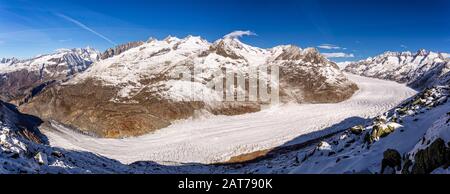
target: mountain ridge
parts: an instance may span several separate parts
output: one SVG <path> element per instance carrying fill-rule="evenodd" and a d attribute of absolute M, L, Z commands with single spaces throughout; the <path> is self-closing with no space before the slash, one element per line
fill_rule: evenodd
<path fill-rule="evenodd" d="M 53 82 L 57 82 L 65 80 L 87 69 L 93 62 L 98 60 L 98 51 L 88 47 L 87 48 L 65 49 L 60 49 L 50 54 L 40 55 L 29 59 L 19 60 L 17 59 L 1 60 L 8 63 L 2 63 L 0 66 L 0 99 L 18 105 L 24 103 L 31 95 L 35 95 L 36 91 L 41 90 L 41 88 Z"/>
<path fill-rule="evenodd" d="M 421 49 L 414 53 L 409 51 L 403 52 L 393 52 L 387 51 L 380 55 L 356 62 L 348 64 L 343 71 L 365 76 L 396 81 L 401 83 L 405 83 L 414 88 L 421 89 L 438 84 L 444 84 L 450 82 L 450 60 L 444 53 L 440 53 L 424 50 L 426 49 Z"/>
<path fill-rule="evenodd" d="M 280 85 L 275 85 L 280 91 L 281 102 L 313 103 L 338 102 L 349 98 L 357 89 L 356 85 L 347 79 L 334 63 L 324 57 L 315 49 L 302 49 L 291 46 L 281 46 L 270 49 L 263 49 L 244 44 L 236 38 L 224 38 L 211 43 L 198 36 L 188 36 L 182 39 L 170 36 L 162 40 L 152 39 L 138 46 L 125 50 L 121 53 L 97 62 L 85 71 L 75 76 L 71 79 L 59 85 L 48 89 L 30 102 L 20 107 L 23 112 L 40 115 L 45 119 L 54 119 L 65 124 L 73 125 L 86 131 L 95 132 L 98 136 L 115 137 L 122 137 L 140 135 L 170 125 L 172 121 L 187 118 L 202 110 L 217 114 L 233 115 L 259 111 L 264 103 L 260 101 L 232 102 L 224 102 L 220 94 L 207 86 L 207 84 L 215 84 L 218 80 L 214 79 L 214 73 L 227 71 L 238 74 L 243 74 L 246 79 L 250 79 L 248 73 L 254 67 L 280 68 Z M 192 74 L 192 82 L 177 78 L 178 74 L 196 68 L 201 71 Z M 269 74 L 259 69 L 257 80 L 267 82 L 270 78 Z M 225 88 L 224 92 L 240 91 L 242 95 L 250 89 L 243 86 L 237 86 L 236 90 L 229 88 Z M 97 105 L 98 110 L 92 110 L 93 103 Z M 91 97 L 87 98 L 80 96 L 80 92 Z"/>

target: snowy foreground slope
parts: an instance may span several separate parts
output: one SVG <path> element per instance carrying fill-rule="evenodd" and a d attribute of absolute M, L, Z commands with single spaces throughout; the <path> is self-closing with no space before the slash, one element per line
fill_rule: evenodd
<path fill-rule="evenodd" d="M 114 173 L 125 172 L 128 167 L 116 161 L 99 156 L 91 153 L 74 151 L 67 151 L 63 149 L 51 147 L 45 144 L 45 139 L 33 133 L 33 128 L 23 128 L 38 121 L 34 121 L 27 116 L 21 114 L 14 109 L 12 105 L 0 101 L 0 174 L 9 173 L 17 174 L 20 173 Z"/>
<path fill-rule="evenodd" d="M 55 123 L 52 130 L 43 130 L 49 139 L 51 145 L 65 148 L 89 151 L 113 158 L 125 163 L 130 163 L 141 160 L 148 160 L 162 163 L 167 162 L 180 162 L 185 163 L 189 162 L 210 163 L 227 161 L 233 156 L 271 148 L 287 143 L 296 144 L 341 130 L 362 122 L 366 119 L 376 116 L 394 107 L 402 101 L 415 94 L 415 91 L 403 85 L 394 82 L 356 76 L 348 75 L 351 80 L 358 84 L 360 90 L 350 99 L 340 103 L 332 104 L 287 104 L 257 112 L 238 116 L 210 116 L 206 115 L 202 118 L 197 118 L 185 121 L 180 121 L 168 127 L 153 133 L 133 138 L 117 139 L 101 139 L 83 135 Z"/>
<path fill-rule="evenodd" d="M 282 174 L 290 173 L 295 174 L 299 173 L 328 174 L 352 174 L 356 173 L 373 174 L 379 173 L 388 174 L 394 173 L 411 174 L 441 173 L 446 174 L 450 173 L 449 169 L 450 163 L 450 102 L 448 98 L 450 90 L 450 86 L 437 86 L 423 91 L 390 110 L 366 122 L 362 122 L 332 136 L 320 138 L 315 141 L 299 146 L 278 147 L 269 152 L 266 157 L 256 161 L 239 164 L 212 166 L 192 165 L 178 166 L 176 169 L 183 173 L 195 171 L 205 173 L 260 173 L 265 174 L 269 173 Z M 132 164 L 143 168 L 150 163 L 142 162 Z"/>
<path fill-rule="evenodd" d="M 350 129 L 327 138 L 323 138 L 320 142 L 295 151 L 281 154 L 274 153 L 273 159 L 265 160 L 247 165 L 242 168 L 254 173 L 374 173 L 445 173 L 449 173 L 450 157 L 450 144 L 449 140 L 450 130 L 450 103 L 447 99 L 450 90 L 448 86 L 444 87 L 435 87 L 421 93 L 395 108 L 376 118 L 366 124 L 356 125 Z"/>

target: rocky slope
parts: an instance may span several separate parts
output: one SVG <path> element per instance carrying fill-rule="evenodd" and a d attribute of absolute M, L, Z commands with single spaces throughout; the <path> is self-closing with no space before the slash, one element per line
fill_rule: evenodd
<path fill-rule="evenodd" d="M 45 125 L 39 118 L 23 114 L 16 110 L 14 105 L 0 101 L 0 174 L 120 174 L 137 174 L 147 173 L 151 174 L 160 173 L 205 173 L 212 172 L 213 169 L 208 166 L 197 165 L 185 166 L 164 166 L 150 161 L 146 162 L 140 162 L 130 165 L 126 165 L 114 160 L 92 153 L 79 150 L 68 150 L 50 146 L 46 141 L 46 137 L 40 133 L 40 128 Z"/>
<path fill-rule="evenodd" d="M 38 128 L 42 121 L 37 118 L 22 114 L 15 109 L 13 105 L 0 101 L 0 164 L 0 174 L 14 174 L 55 173 L 53 174 L 62 173 L 129 173 L 133 172 L 132 168 L 113 160 L 109 159 L 90 153 L 78 151 L 71 151 L 48 146 L 45 141 L 45 137 L 40 134 Z"/>
<path fill-rule="evenodd" d="M 264 158 L 229 169 L 228 173 L 278 173 L 283 174 L 287 173 L 340 174 L 353 174 L 357 173 L 370 174 L 420 174 L 439 173 L 448 174 L 450 163 L 450 103 L 449 99 L 450 89 L 449 85 L 435 86 L 425 90 L 391 110 L 382 115 L 344 130 L 336 134 L 316 139 L 307 143 L 278 148 L 269 151 Z"/>
<path fill-rule="evenodd" d="M 85 70 L 94 62 L 98 60 L 98 53 L 93 49 L 88 48 L 84 49 L 65 49 L 59 50 L 55 53 L 46 55 L 42 55 L 34 58 L 25 60 L 9 59 L 2 59 L 0 65 L 0 99 L 6 101 L 19 105 L 27 101 L 46 86 L 54 82 L 62 81 L 76 74 Z"/>
<path fill-rule="evenodd" d="M 450 82 L 450 60 L 447 53 L 437 53 L 423 50 L 419 50 L 417 53 L 405 52 L 386 52 L 381 55 L 347 65 L 345 71 L 360 75 L 396 81 L 401 83 L 405 83 L 414 88 L 421 89 L 438 84 L 444 84 Z"/>
<path fill-rule="evenodd" d="M 279 91 L 282 102 L 314 103 L 338 102 L 349 98 L 357 89 L 356 85 L 348 80 L 335 64 L 329 61 L 314 49 L 303 49 L 289 45 L 266 49 L 257 48 L 244 44 L 236 38 L 224 38 L 211 43 L 199 37 L 189 36 L 181 39 L 172 36 L 160 41 L 154 39 L 116 55 L 97 62 L 90 68 L 67 82 L 47 89 L 29 103 L 20 107 L 25 112 L 38 115 L 45 119 L 51 119 L 79 129 L 90 134 L 105 137 L 124 137 L 144 134 L 169 125 L 175 120 L 188 118 L 204 110 L 217 114 L 231 115 L 259 111 L 262 105 L 269 102 L 261 97 L 261 91 L 255 95 L 250 95 L 249 80 L 258 80 L 262 83 L 273 83 L 269 90 Z M 246 79 L 240 84 L 231 84 L 221 90 L 216 88 L 223 78 L 217 75 L 228 73 L 241 74 Z M 273 79 L 269 72 L 263 71 L 264 67 L 279 67 L 279 83 L 269 82 Z M 234 102 L 239 96 L 245 96 L 246 102 Z M 221 93 L 234 94 L 228 99 L 224 99 Z M 258 66 L 257 77 L 249 73 Z M 189 79 L 181 79 L 180 75 L 184 76 L 189 75 Z M 255 101 L 248 100 L 255 97 Z"/>
<path fill-rule="evenodd" d="M 138 41 L 136 42 L 130 42 L 125 44 L 119 45 L 113 48 L 108 49 L 103 53 L 100 55 L 100 59 L 106 59 L 120 54 L 132 48 L 134 48 L 138 46 L 140 46 L 145 43 L 144 42 Z"/>

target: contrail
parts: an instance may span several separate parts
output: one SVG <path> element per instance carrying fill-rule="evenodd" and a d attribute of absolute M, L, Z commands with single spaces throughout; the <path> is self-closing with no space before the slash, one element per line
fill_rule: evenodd
<path fill-rule="evenodd" d="M 56 15 L 68 21 L 73 23 L 82 28 L 90 32 L 107 41 L 113 45 L 116 45 L 116 43 L 105 36 L 95 31 L 84 24 L 70 17 L 63 14 L 57 13 L 56 14 Z"/>

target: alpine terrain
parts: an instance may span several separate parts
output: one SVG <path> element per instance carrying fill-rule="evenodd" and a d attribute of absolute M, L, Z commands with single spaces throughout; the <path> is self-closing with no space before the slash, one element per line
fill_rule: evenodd
<path fill-rule="evenodd" d="M 227 36 L 212 43 L 194 35 L 181 39 L 172 36 L 162 40 L 151 39 L 145 43 L 141 42 L 126 45 L 121 49 L 110 49 L 102 55 L 103 60 L 94 63 L 85 71 L 76 75 L 66 82 L 49 87 L 20 108 L 25 113 L 36 115 L 46 120 L 52 120 L 64 125 L 72 127 L 94 136 L 116 138 L 142 135 L 171 125 L 174 121 L 204 114 L 225 115 L 235 115 L 260 111 L 268 102 L 261 97 L 263 91 L 259 89 L 257 95 L 251 96 L 249 87 L 251 80 L 256 80 L 258 85 L 267 84 L 272 85 L 271 92 L 279 91 L 281 103 L 336 103 L 349 98 L 359 88 L 338 69 L 337 65 L 324 57 L 314 48 L 302 49 L 292 45 L 279 46 L 269 49 L 263 49 L 246 45 L 236 38 Z M 224 79 L 215 75 L 220 74 L 242 75 L 245 79 L 240 85 L 236 83 L 225 86 L 223 90 L 217 90 L 218 84 Z M 273 80 L 269 70 L 273 67 L 277 67 L 279 71 L 279 84 Z M 235 102 L 239 95 L 246 96 L 246 100 Z M 231 94 L 231 100 L 223 98 L 222 93 Z M 180 78 L 180 74 L 192 76 L 188 80 Z M 224 80 L 233 83 L 233 79 Z M 214 89 L 209 85 L 216 85 Z M 248 98 L 255 98 L 254 102 Z"/>
<path fill-rule="evenodd" d="M 258 48 L 242 43 L 237 37 L 227 36 L 212 43 L 194 35 L 181 39 L 170 36 L 163 40 L 152 39 L 119 45 L 102 53 L 90 48 L 82 49 L 67 49 L 25 60 L 1 59 L 0 144 L 0 173 L 385 173 L 421 174 L 428 173 L 447 173 L 450 159 L 450 111 L 449 60 L 446 54 L 420 50 L 417 54 L 388 52 L 382 55 L 357 62 L 342 63 L 347 73 L 343 73 L 337 64 L 322 56 L 317 49 L 285 45 L 267 49 Z M 279 101 L 274 103 L 264 97 L 265 92 L 279 95 Z M 270 85 L 267 91 L 262 90 L 262 85 Z M 239 82 L 239 74 L 246 78 Z M 257 83 L 256 88 L 249 83 Z"/>
<path fill-rule="evenodd" d="M 446 53 L 438 53 L 421 49 L 417 53 L 407 52 L 385 52 L 384 54 L 366 59 L 361 61 L 349 64 L 346 66 L 345 71 L 356 74 L 371 77 L 396 81 L 401 83 L 405 83 L 414 88 L 421 89 L 438 84 L 448 83 L 450 80 L 450 59 Z"/>
<path fill-rule="evenodd" d="M 64 81 L 78 73 L 79 73 L 85 70 L 93 63 L 98 60 L 99 53 L 95 50 L 91 48 L 86 48 L 84 49 L 60 49 L 55 53 L 39 56 L 25 60 L 19 60 L 14 58 L 10 59 L 1 59 L 0 64 L 0 100 L 7 101 L 19 105 L 26 102 L 48 85 L 58 82 Z"/>

